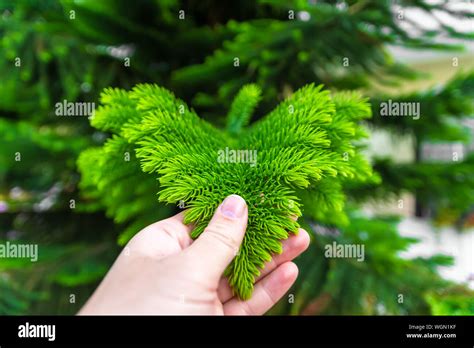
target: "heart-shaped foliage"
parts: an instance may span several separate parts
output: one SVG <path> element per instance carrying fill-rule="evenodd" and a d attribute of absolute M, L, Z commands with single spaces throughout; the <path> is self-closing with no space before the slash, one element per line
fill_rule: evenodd
<path fill-rule="evenodd" d="M 194 223 L 193 238 L 198 237 L 206 227 L 215 210 L 225 197 L 231 194 L 238 194 L 246 200 L 249 210 L 248 228 L 241 246 L 225 274 L 235 293 L 243 300 L 251 296 L 255 279 L 264 265 L 274 254 L 282 251 L 281 240 L 288 238 L 289 233 L 297 233 L 299 225 L 294 218 L 302 215 L 301 210 L 304 204 L 309 217 L 320 219 L 327 212 L 339 212 L 342 220 L 344 199 L 342 184 L 347 181 L 364 180 L 372 175 L 371 168 L 358 151 L 354 141 L 365 136 L 363 129 L 357 122 L 370 116 L 370 105 L 356 93 L 337 93 L 332 95 L 320 86 L 308 85 L 297 91 L 269 114 L 248 127 L 247 125 L 260 98 L 260 89 L 254 85 L 244 86 L 233 102 L 227 120 L 227 128 L 222 130 L 201 119 L 184 103 L 167 90 L 154 85 L 142 84 L 129 91 L 110 88 L 104 91 L 101 98 L 102 106 L 98 108 L 91 122 L 94 127 L 114 134 L 102 148 L 85 151 L 78 161 L 83 175 L 84 186 L 95 187 L 97 194 L 109 208 L 109 213 L 125 221 L 145 206 L 153 210 L 149 202 L 150 192 L 144 192 L 152 176 L 141 173 L 136 161 L 141 162 L 141 170 L 159 177 L 159 201 L 175 204 L 184 204 L 186 208 L 185 223 Z M 147 202 L 129 206 L 134 199 Z M 127 206 L 132 212 L 124 212 L 120 204 Z"/>

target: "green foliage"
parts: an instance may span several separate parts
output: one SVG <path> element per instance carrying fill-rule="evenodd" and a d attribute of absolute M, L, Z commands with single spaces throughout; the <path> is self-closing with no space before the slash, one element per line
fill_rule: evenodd
<path fill-rule="evenodd" d="M 165 89 L 152 85 L 138 85 L 128 93 L 117 89 L 106 89 L 102 95 L 102 105 L 92 119 L 92 124 L 102 130 L 115 133 L 100 150 L 87 150 L 79 159 L 79 165 L 87 184 L 95 184 L 106 205 L 111 206 L 115 201 L 131 215 L 143 213 L 129 208 L 129 204 L 136 204 L 129 196 L 129 192 L 138 192 L 140 197 L 151 195 L 137 186 L 143 181 L 136 171 L 138 167 L 136 161 L 123 162 L 123 154 L 134 149 L 144 172 L 158 174 L 160 186 L 159 201 L 175 204 L 181 201 L 187 205 L 185 223 L 194 223 L 193 238 L 198 237 L 206 227 L 218 205 L 228 194 L 239 194 L 247 201 L 249 208 L 249 222 L 242 246 L 226 272 L 230 284 L 239 297 L 247 299 L 251 296 L 254 279 L 271 256 L 282 251 L 280 241 L 287 238 L 289 233 L 296 233 L 299 226 L 291 217 L 301 215 L 301 206 L 296 191 L 304 188 L 319 193 L 322 180 L 331 177 L 332 190 L 312 198 L 321 201 L 319 205 L 336 206 L 342 211 L 340 180 L 363 180 L 371 175 L 371 169 L 357 152 L 352 142 L 362 136 L 357 122 L 370 116 L 370 106 L 357 94 L 336 94 L 331 98 L 329 92 L 310 85 L 298 90 L 269 114 L 244 130 L 260 97 L 259 89 L 252 85 L 244 87 L 235 99 L 228 116 L 228 131 L 221 131 L 201 119 L 181 101 Z M 228 163 L 229 158 L 224 158 L 226 151 L 245 151 L 254 155 L 254 163 L 250 157 Z M 111 210 L 120 222 L 120 210 Z"/>
<path fill-rule="evenodd" d="M 31 301 L 40 297 L 36 294 L 25 290 L 14 280 L 4 277 L 0 277 L 0 290 L 2 295 L 0 298 L 0 315 L 21 315 L 27 311 Z"/>
<path fill-rule="evenodd" d="M 35 240 L 9 240 L 8 244 L 34 244 L 38 246 L 37 253 L 37 260 L 33 262 L 24 258 L 2 258 L 0 265 L 0 287 L 2 294 L 0 301 L 0 315 L 30 313 L 41 314 L 42 310 L 33 311 L 32 306 L 37 307 L 46 304 L 51 307 L 51 301 L 56 301 L 58 308 L 44 308 L 43 310 L 60 310 L 72 315 L 76 313 L 85 294 L 75 291 L 81 289 L 87 290 L 90 284 L 102 279 L 108 269 L 107 263 L 111 262 L 116 253 L 112 245 L 106 242 L 96 241 L 89 243 L 49 243 L 45 245 L 41 236 L 37 236 Z M 0 239 L 0 244 L 6 245 L 7 240 Z M 48 237 L 54 240 L 55 230 Z M 60 299 L 51 299 L 53 293 Z M 71 302 L 70 294 L 74 295 L 74 301 Z M 15 274 L 14 278 L 8 274 Z M 28 230 L 25 226 L 22 230 Z M 104 257 L 107 261 L 104 265 Z"/>
<path fill-rule="evenodd" d="M 428 302 L 432 308 L 433 315 L 472 315 L 474 312 L 474 291 L 465 288 L 460 286 L 454 286 L 437 292 L 433 292 L 426 295 Z"/>
<path fill-rule="evenodd" d="M 371 123 L 380 128 L 389 130 L 393 134 L 414 134 L 419 143 L 423 140 L 440 141 L 460 141 L 467 142 L 472 140 L 470 135 L 459 121 L 464 118 L 474 118 L 474 101 L 471 99 L 474 94 L 474 71 L 457 74 L 455 77 L 443 86 L 436 86 L 424 91 L 402 95 L 378 95 L 371 99 L 374 117 L 371 119 Z M 380 117 L 380 104 L 390 99 L 397 103 L 410 102 L 416 102 L 420 104 L 420 118 L 415 120 L 411 117 Z"/>
<path fill-rule="evenodd" d="M 385 48 L 387 44 L 412 48 L 463 49 L 459 44 L 439 44 L 438 37 L 470 39 L 473 33 L 460 33 L 446 21 L 437 30 L 428 30 L 409 18 L 399 21 L 389 0 L 339 1 L 209 1 L 47 0 L 0 0 L 0 172 L 0 204 L 6 204 L 8 210 L 0 215 L 0 239 L 10 239 L 11 233 L 43 247 L 52 246 L 69 252 L 24 268 L 12 267 L 10 261 L 0 259 L 0 305 L 2 314 L 74 314 L 92 291 L 118 251 L 116 234 L 121 245 L 145 225 L 172 214 L 174 207 L 158 204 L 151 193 L 162 189 L 154 176 L 143 173 L 134 151 L 140 146 L 125 141 L 127 134 L 120 133 L 124 121 L 133 116 L 124 106 L 123 119 L 114 121 L 114 115 L 93 120 L 94 130 L 85 117 L 55 117 L 54 107 L 57 102 L 96 101 L 106 85 L 129 89 L 138 83 L 152 82 L 174 91 L 204 119 L 221 128 L 226 128 L 238 144 L 253 111 L 255 120 L 272 110 L 279 101 L 307 83 L 323 84 L 332 90 L 365 88 L 370 91 L 371 81 L 402 86 L 418 74 L 396 61 Z M 418 200 L 464 211 L 472 201 L 472 183 L 466 175 L 473 171 L 468 158 L 458 163 L 408 163 L 400 165 L 391 161 L 374 161 L 381 180 L 375 175 L 361 182 L 351 178 L 325 176 L 303 189 L 293 190 L 305 218 L 299 221 L 309 230 L 317 223 L 349 230 L 354 218 L 343 209 L 344 201 L 360 204 L 375 197 L 383 199 L 403 191 L 415 192 Z M 368 121 L 374 128 L 413 135 L 415 141 L 466 139 L 466 134 L 458 124 L 461 117 L 468 116 L 473 74 L 463 74 L 445 86 L 407 95 L 374 96 L 371 101 L 374 117 Z M 326 260 L 317 253 L 316 243 L 300 263 L 299 282 L 318 289 L 319 284 L 336 276 L 326 272 Z M 460 19 L 472 18 L 472 13 L 452 7 L 449 2 L 399 0 L 399 10 L 414 9 L 439 21 L 436 16 L 453 16 Z M 378 116 L 379 101 L 388 99 L 421 101 L 422 117 L 416 121 L 406 118 L 382 118 Z M 372 312 L 371 303 L 357 297 L 370 292 L 354 292 L 348 299 L 344 291 L 333 296 L 326 313 L 358 312 L 352 304 L 360 304 Z M 428 307 L 422 292 L 442 287 L 435 275 L 425 278 L 420 291 L 414 291 L 406 313 L 419 313 Z M 356 147 L 346 149 L 351 166 L 369 169 Z M 363 115 L 368 104 L 359 103 L 346 109 L 336 106 L 336 116 L 348 111 Z M 83 173 L 79 195 L 79 175 L 75 167 L 78 154 L 92 145 L 79 159 L 79 166 L 98 169 Z M 350 267 L 335 267 L 338 279 L 353 279 Z M 234 95 L 247 83 L 258 83 L 261 95 L 252 86 L 231 104 Z M 370 293 L 388 306 L 393 297 L 393 292 Z M 339 122 L 333 134 L 351 132 L 343 123 Z M 73 288 L 77 295 L 76 306 L 66 301 Z M 395 236 L 390 233 L 381 243 L 390 247 Z M 371 263 L 361 276 L 374 273 L 376 264 Z M 111 111 L 116 112 L 121 91 L 117 93 Z M 363 129 L 356 126 L 354 140 L 363 135 Z M 21 152 L 22 162 L 13 161 L 16 152 Z M 185 10 L 186 20 L 180 20 L 178 10 Z M 70 199 L 77 201 L 75 211 L 70 208 Z M 130 66 L 124 66 L 124 57 L 130 58 Z M 102 144 L 110 132 L 116 135 Z M 21 58 L 21 67 L 15 66 L 16 58 Z M 333 103 L 343 96 L 334 93 Z M 346 57 L 350 65 L 341 67 Z M 103 209 L 115 223 L 105 218 Z M 404 280 L 408 285 L 416 276 Z M 233 116 L 223 117 L 228 109 Z M 435 301 L 446 295 L 442 291 Z M 240 65 L 233 65 L 237 56 Z"/>
<path fill-rule="evenodd" d="M 451 258 L 438 255 L 428 258 L 405 259 L 399 255 L 418 240 L 412 238 L 402 237 L 397 232 L 396 225 L 399 220 L 392 217 L 366 218 L 351 210 L 350 217 L 351 225 L 341 228 L 332 228 L 320 224 L 312 225 L 315 234 L 309 250 L 300 257 L 300 280 L 289 293 L 295 294 L 294 303 L 285 300 L 272 313 L 277 314 L 286 313 L 312 315 L 326 314 L 333 315 L 345 314 L 356 315 L 430 314 L 430 305 L 423 298 L 431 288 L 444 288 L 448 283 L 437 276 L 436 266 L 453 264 Z M 325 256 L 326 248 L 335 242 L 340 245 L 364 245 L 364 262 L 359 262 L 356 258 L 329 258 Z"/>
<path fill-rule="evenodd" d="M 257 105 L 260 100 L 261 92 L 258 86 L 251 84 L 243 87 L 232 103 L 231 108 L 227 117 L 227 130 L 232 134 L 238 134 L 244 127 L 248 125 L 253 112 Z"/>
<path fill-rule="evenodd" d="M 436 43 L 436 35 L 419 23 L 405 18 L 401 22 L 393 12 L 391 0 L 344 1 L 335 6 L 335 1 L 318 1 L 316 5 L 306 1 L 277 1 L 259 0 L 242 8 L 253 14 L 253 20 L 245 21 L 222 19 L 233 40 L 225 41 L 201 63 L 189 65 L 173 72 L 172 79 L 174 89 L 195 97 L 193 102 L 217 106 L 229 100 L 244 83 L 256 82 L 265 91 L 264 100 L 273 101 L 286 86 L 298 87 L 311 82 L 321 83 L 340 89 L 353 89 L 371 86 L 367 75 L 372 75 L 385 84 L 394 83 L 402 77 L 413 78 L 416 73 L 397 63 L 388 55 L 381 43 L 419 48 L 452 49 L 461 47 L 451 44 Z M 401 10 L 415 6 L 438 22 L 438 18 L 431 13 L 437 11 L 472 18 L 473 14 L 466 10 L 452 9 L 445 3 L 428 3 L 422 0 L 403 0 L 398 2 Z M 436 34 L 464 38 L 472 38 L 472 33 L 463 33 L 448 25 L 443 25 Z M 240 60 L 237 69 L 231 63 L 236 57 Z M 416 38 L 410 34 L 410 28 L 418 31 Z M 219 76 L 220 84 L 213 84 L 214 76 Z M 341 65 L 346 58 L 349 63 L 342 70 Z M 297 18 L 303 13 L 307 17 L 303 20 Z M 404 24 L 410 23 L 409 29 Z"/>
<path fill-rule="evenodd" d="M 438 209 L 454 209 L 462 211 L 470 207 L 466 206 L 474 201 L 474 178 L 472 174 L 474 166 L 474 156 L 470 155 L 462 161 L 447 164 L 441 162 L 409 164 L 395 164 L 387 159 L 377 159 L 374 164 L 375 169 L 386 179 L 386 184 L 382 186 L 366 185 L 368 186 L 361 186 L 357 189 L 360 193 L 364 192 L 374 197 L 385 197 L 390 194 L 400 194 L 404 192 L 417 192 L 417 198 L 423 203 L 428 204 L 436 202 Z"/>

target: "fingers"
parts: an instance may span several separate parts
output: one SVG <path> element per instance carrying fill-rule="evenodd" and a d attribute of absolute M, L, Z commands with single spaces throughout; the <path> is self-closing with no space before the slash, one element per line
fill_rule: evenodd
<path fill-rule="evenodd" d="M 186 248 L 192 243 L 192 239 L 190 235 L 193 226 L 184 224 L 184 211 L 167 219 L 161 221 L 157 223 L 157 227 L 160 232 L 169 236 L 177 241 L 182 249 Z"/>
<path fill-rule="evenodd" d="M 291 235 L 288 239 L 283 241 L 282 246 L 283 246 L 283 250 L 282 254 L 276 254 L 265 266 L 257 280 L 263 278 L 281 264 L 288 261 L 292 260 L 298 256 L 308 248 L 310 242 L 310 238 L 308 233 L 304 229 L 300 228 L 297 235 Z"/>
<path fill-rule="evenodd" d="M 271 261 L 266 264 L 260 274 L 256 279 L 257 282 L 275 269 L 275 268 L 284 263 L 293 260 L 309 247 L 310 238 L 307 232 L 303 229 L 299 229 L 299 233 L 290 235 L 288 239 L 282 241 L 282 246 L 283 250 L 281 254 L 277 254 L 273 256 Z M 221 278 L 218 289 L 219 298 L 223 303 L 226 302 L 234 296 L 226 278 Z"/>
<path fill-rule="evenodd" d="M 231 195 L 226 198 L 216 211 L 208 226 L 198 238 L 186 251 L 190 255 L 190 259 L 195 260 L 192 267 L 197 267 L 200 271 L 205 270 L 208 275 L 214 280 L 216 285 L 221 277 L 225 269 L 237 253 L 244 236 L 247 224 L 248 214 L 248 209 L 244 199 L 237 195 Z"/>
<path fill-rule="evenodd" d="M 224 304 L 224 313 L 227 315 L 261 315 L 268 311 L 289 289 L 296 279 L 298 272 L 297 266 L 291 262 L 287 262 L 282 264 L 256 284 L 252 298 L 246 301 L 242 301 L 234 298 Z"/>
<path fill-rule="evenodd" d="M 277 254 L 273 256 L 271 261 L 266 264 L 258 277 L 257 277 L 255 282 L 257 282 L 275 269 L 280 265 L 295 258 L 308 248 L 310 238 L 307 232 L 303 229 L 299 229 L 299 233 L 296 235 L 292 235 L 287 239 L 282 241 L 282 248 L 283 250 L 281 254 Z M 218 290 L 219 298 L 222 302 L 226 302 L 234 296 L 226 278 L 221 278 Z"/>
<path fill-rule="evenodd" d="M 164 220 L 159 221 L 148 226 L 135 235 L 129 242 L 124 250 L 129 254 L 135 252 L 158 259 L 177 253 L 188 247 L 193 242 L 190 236 L 191 228 L 183 223 L 183 212 Z"/>

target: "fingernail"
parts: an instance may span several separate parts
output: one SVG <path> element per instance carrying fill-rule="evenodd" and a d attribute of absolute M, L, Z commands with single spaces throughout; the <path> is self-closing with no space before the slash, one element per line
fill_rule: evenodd
<path fill-rule="evenodd" d="M 225 199 L 221 205 L 220 209 L 223 215 L 233 218 L 240 218 L 244 215 L 246 204 L 245 200 L 241 197 L 237 195 L 230 195 Z"/>

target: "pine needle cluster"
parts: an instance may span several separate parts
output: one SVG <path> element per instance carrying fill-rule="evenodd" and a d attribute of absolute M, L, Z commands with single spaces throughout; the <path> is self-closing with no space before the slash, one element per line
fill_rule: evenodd
<path fill-rule="evenodd" d="M 298 231 L 299 225 L 295 218 L 301 216 L 303 209 L 308 209 L 308 216 L 315 218 L 328 211 L 342 213 L 344 203 L 343 182 L 349 180 L 364 181 L 372 176 L 371 167 L 359 152 L 355 142 L 366 135 L 359 122 L 372 114 L 369 103 L 357 93 L 331 93 L 320 86 L 308 85 L 295 92 L 267 115 L 249 125 L 253 113 L 261 97 L 261 91 L 257 85 L 245 85 L 234 99 L 227 117 L 227 129 L 219 129 L 199 117 L 193 110 L 167 90 L 155 85 L 141 84 L 128 91 L 112 88 L 105 89 L 101 97 L 101 104 L 91 121 L 93 127 L 113 134 L 101 148 L 91 149 L 83 153 L 79 160 L 84 185 L 95 188 L 98 196 L 102 196 L 112 215 L 135 213 L 123 211 L 123 206 L 129 206 L 133 199 L 149 200 L 152 193 L 143 190 L 150 187 L 149 178 L 157 179 L 158 201 L 170 204 L 186 206 L 185 223 L 194 223 L 193 238 L 197 238 L 205 229 L 217 207 L 227 195 L 238 194 L 246 200 L 249 210 L 248 228 L 240 249 L 225 273 L 234 292 L 242 299 L 248 299 L 252 295 L 254 281 L 273 254 L 282 252 L 281 240 Z M 236 153 L 256 155 L 252 163 Z M 231 155 L 219 160 L 224 151 Z M 126 153 L 132 156 L 125 162 Z M 132 191 L 135 198 L 127 197 Z"/>

